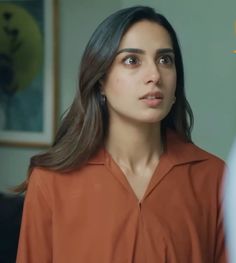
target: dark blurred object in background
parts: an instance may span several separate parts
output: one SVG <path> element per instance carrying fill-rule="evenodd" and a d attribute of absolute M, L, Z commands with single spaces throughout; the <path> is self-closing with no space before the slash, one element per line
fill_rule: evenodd
<path fill-rule="evenodd" d="M 11 195 L 0 193 L 0 263 L 15 263 L 18 244 L 19 235 L 22 213 L 24 199 L 24 196 L 20 195 Z"/>

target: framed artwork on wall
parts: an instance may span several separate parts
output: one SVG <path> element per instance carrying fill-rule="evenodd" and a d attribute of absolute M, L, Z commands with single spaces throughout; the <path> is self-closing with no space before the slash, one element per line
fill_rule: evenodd
<path fill-rule="evenodd" d="M 0 144 L 18 146 L 24 146 L 41 147 L 51 145 L 54 136 L 56 123 L 56 103 L 58 78 L 58 47 L 57 43 L 58 23 L 58 5 L 57 0 L 0 0 Z"/>

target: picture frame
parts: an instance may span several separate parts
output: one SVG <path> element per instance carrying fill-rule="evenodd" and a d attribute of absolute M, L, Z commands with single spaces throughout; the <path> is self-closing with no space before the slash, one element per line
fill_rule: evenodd
<path fill-rule="evenodd" d="M 27 147 L 47 147 L 51 145 L 54 139 L 57 117 L 58 68 L 59 63 L 58 54 L 58 0 L 0 0 L 0 145 Z"/>

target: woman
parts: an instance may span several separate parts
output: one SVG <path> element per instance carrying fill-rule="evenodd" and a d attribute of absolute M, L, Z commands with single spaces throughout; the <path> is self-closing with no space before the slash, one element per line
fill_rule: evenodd
<path fill-rule="evenodd" d="M 183 67 L 180 49 L 174 29 L 164 17 L 148 7 L 137 6 L 121 10 L 113 14 L 100 24 L 88 43 L 82 59 L 79 86 L 75 99 L 58 132 L 53 146 L 44 154 L 36 156 L 31 159 L 29 178 L 19 190 L 27 189 L 17 262 L 50 262 L 123 263 L 140 262 L 221 263 L 225 262 L 224 238 L 220 213 L 220 186 L 224 164 L 220 159 L 200 149 L 192 143 L 190 133 L 193 120 L 192 112 L 185 97 Z"/>

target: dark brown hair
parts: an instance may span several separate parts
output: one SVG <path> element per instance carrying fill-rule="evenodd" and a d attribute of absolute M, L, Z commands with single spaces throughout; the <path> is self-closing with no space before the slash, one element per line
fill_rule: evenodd
<path fill-rule="evenodd" d="M 188 141 L 191 141 L 191 130 L 193 123 L 193 114 L 185 96 L 184 85 L 184 74 L 182 58 L 180 49 L 176 34 L 173 28 L 164 16 L 156 12 L 152 8 L 143 6 L 136 6 L 117 11 L 103 21 L 97 28 L 90 39 L 87 45 L 81 61 L 78 89 L 73 102 L 69 110 L 63 119 L 56 135 L 54 143 L 47 152 L 32 157 L 29 168 L 28 177 L 30 176 L 32 170 L 35 166 L 63 172 L 79 168 L 93 155 L 96 153 L 103 143 L 108 129 L 108 124 L 109 118 L 107 108 L 101 101 L 99 83 L 108 71 L 116 55 L 122 37 L 133 24 L 142 20 L 148 20 L 156 23 L 164 27 L 168 32 L 171 38 L 175 55 L 176 70 L 177 72 L 176 101 L 167 117 L 161 123 L 162 132 L 165 133 L 167 128 L 171 129 L 175 131 Z M 27 187 L 28 179 L 22 185 L 18 187 L 17 191 L 25 191 Z"/>

